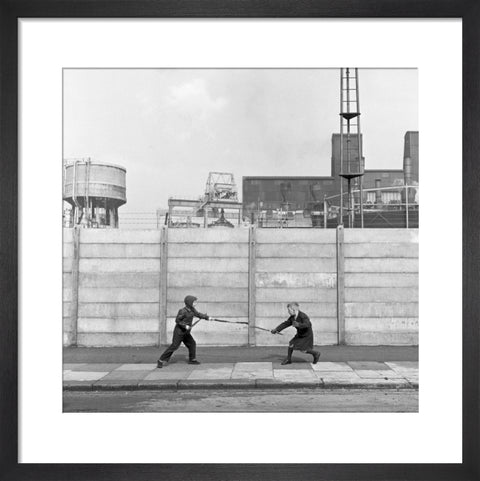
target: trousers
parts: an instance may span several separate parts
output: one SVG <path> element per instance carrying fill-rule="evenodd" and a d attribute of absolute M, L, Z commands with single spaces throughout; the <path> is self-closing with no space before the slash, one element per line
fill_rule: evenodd
<path fill-rule="evenodd" d="M 194 339 L 189 331 L 182 330 L 179 326 L 175 326 L 171 345 L 166 349 L 160 357 L 160 361 L 169 361 L 172 355 L 179 347 L 182 341 L 187 348 L 189 353 L 189 360 L 194 360 L 196 357 L 196 343 Z"/>

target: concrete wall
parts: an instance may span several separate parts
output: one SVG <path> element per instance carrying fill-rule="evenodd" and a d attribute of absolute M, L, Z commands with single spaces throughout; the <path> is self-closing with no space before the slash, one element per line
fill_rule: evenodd
<path fill-rule="evenodd" d="M 337 344 L 336 295 L 336 232 L 332 229 L 259 229 L 256 233 L 256 268 L 255 272 L 256 302 L 256 325 L 269 329 L 273 328 L 288 317 L 286 303 L 290 301 L 298 301 L 301 310 L 308 314 L 313 324 L 315 339 L 318 344 Z M 290 329 L 285 331 L 283 336 L 273 336 L 267 332 L 256 330 L 256 345 L 287 345 L 294 331 Z"/>
<path fill-rule="evenodd" d="M 345 229 L 344 235 L 345 275 L 345 339 L 347 344 L 358 345 L 385 345 L 418 344 L 418 229 Z"/>
<path fill-rule="evenodd" d="M 184 295 L 193 294 L 199 298 L 198 309 L 215 317 L 248 324 L 226 324 L 202 321 L 195 327 L 195 337 L 200 345 L 286 345 L 294 332 L 291 328 L 281 337 L 252 327 L 271 329 L 287 318 L 286 303 L 292 301 L 300 302 L 300 308 L 311 317 L 317 345 L 336 344 L 342 327 L 337 310 L 338 285 L 345 285 L 342 297 L 345 329 L 344 337 L 347 344 L 418 344 L 418 230 L 384 229 L 345 230 L 343 249 L 338 249 L 336 231 L 331 229 L 180 229 L 140 231 L 83 229 L 74 233 L 72 229 L 64 229 L 64 341 L 65 345 L 98 346 L 164 345 L 170 341 L 176 313 L 183 305 Z M 337 283 L 337 252 L 344 252 L 344 269 L 342 283 Z"/>
<path fill-rule="evenodd" d="M 248 322 L 248 229 L 228 229 L 169 229 L 168 234 L 167 314 L 167 340 L 171 339 L 177 313 L 184 305 L 183 299 L 188 293 L 199 298 L 198 310 L 211 316 L 234 322 Z M 244 324 L 209 322 L 202 320 L 195 328 L 195 339 L 201 345 L 244 345 L 248 343 L 248 326 Z"/>

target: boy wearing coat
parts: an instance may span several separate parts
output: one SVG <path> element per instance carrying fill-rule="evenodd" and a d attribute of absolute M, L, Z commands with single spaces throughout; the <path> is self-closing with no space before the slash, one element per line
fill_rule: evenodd
<path fill-rule="evenodd" d="M 297 331 L 296 335 L 290 340 L 286 359 L 280 364 L 285 365 L 292 363 L 291 357 L 294 350 L 299 350 L 313 355 L 313 364 L 317 363 L 320 357 L 320 352 L 313 349 L 314 341 L 312 326 L 308 316 L 299 310 L 299 304 L 295 302 L 292 302 L 287 305 L 287 309 L 290 315 L 288 319 L 271 331 L 272 334 L 275 334 L 290 326 L 296 327 Z"/>
<path fill-rule="evenodd" d="M 207 314 L 203 314 L 197 311 L 194 306 L 197 300 L 194 296 L 189 295 L 184 298 L 185 307 L 179 310 L 175 321 L 176 323 L 173 333 L 173 339 L 171 344 L 163 353 L 157 362 L 157 368 L 163 368 L 163 362 L 168 362 L 173 354 L 179 347 L 182 342 L 188 348 L 189 356 L 188 364 L 200 364 L 200 362 L 196 360 L 196 343 L 191 334 L 192 322 L 194 317 L 207 320 L 210 318 Z"/>

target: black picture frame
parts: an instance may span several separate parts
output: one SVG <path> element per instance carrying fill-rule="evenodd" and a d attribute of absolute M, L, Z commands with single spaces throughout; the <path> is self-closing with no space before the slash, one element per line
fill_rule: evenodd
<path fill-rule="evenodd" d="M 480 0 L 290 0 L 270 1 L 238 0 L 232 1 L 216 0 L 1 0 L 0 5 L 0 242 L 0 460 L 0 480 L 58 480 L 62 479 L 95 481 L 150 480 L 276 480 L 476 480 L 480 479 L 479 442 L 479 331 L 480 305 L 479 301 L 480 243 Z M 17 20 L 21 18 L 66 18 L 72 18 L 223 17 L 376 18 L 462 18 L 463 24 L 463 332 L 463 462 L 457 464 L 174 464 L 17 464 L 18 439 L 17 375 L 18 311 L 18 158 L 17 137 L 18 105 L 18 55 Z M 460 228 L 456 224 L 442 228 Z"/>

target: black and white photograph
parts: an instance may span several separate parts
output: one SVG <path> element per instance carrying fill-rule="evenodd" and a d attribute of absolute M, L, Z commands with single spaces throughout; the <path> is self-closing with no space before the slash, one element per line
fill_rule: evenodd
<path fill-rule="evenodd" d="M 419 412 L 419 280 L 419 110 L 418 68 L 337 68 L 64 68 L 62 73 L 63 145 L 62 173 L 63 287 L 63 413 L 107 412 L 195 413 L 240 412 L 300 412 L 415 413 Z"/>

